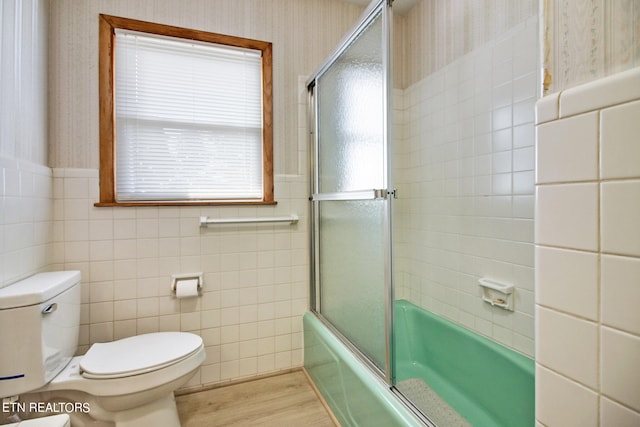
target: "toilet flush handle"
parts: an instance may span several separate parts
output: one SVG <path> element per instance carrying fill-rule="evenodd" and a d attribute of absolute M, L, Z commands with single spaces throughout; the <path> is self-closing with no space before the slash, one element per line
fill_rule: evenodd
<path fill-rule="evenodd" d="M 42 309 L 42 313 L 45 314 L 49 314 L 55 312 L 57 309 L 57 303 L 51 303 L 53 304 L 49 304 Z"/>

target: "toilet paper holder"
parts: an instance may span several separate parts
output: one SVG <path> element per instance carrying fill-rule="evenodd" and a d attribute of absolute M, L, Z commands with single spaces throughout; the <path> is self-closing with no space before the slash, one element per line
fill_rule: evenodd
<path fill-rule="evenodd" d="M 183 281 L 192 280 L 197 280 L 197 287 L 199 295 L 202 291 L 203 281 L 203 275 L 202 271 L 197 273 L 193 273 L 173 274 L 171 277 L 171 292 L 175 295 L 177 290 L 177 286 L 179 282 Z"/>

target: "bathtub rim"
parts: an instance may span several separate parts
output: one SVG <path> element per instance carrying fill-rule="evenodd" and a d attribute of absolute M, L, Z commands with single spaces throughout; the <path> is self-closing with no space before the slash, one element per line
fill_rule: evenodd
<path fill-rule="evenodd" d="M 412 427 L 438 427 L 418 409 L 394 386 L 386 383 L 383 376 L 375 371 L 379 369 L 360 352 L 357 348 L 320 314 L 313 310 L 308 310 L 303 316 L 304 321 L 309 322 L 314 330 L 326 344 L 332 347 L 338 353 L 345 364 L 364 384 L 369 390 L 385 402 L 386 406 L 394 416 L 403 421 L 405 426 Z M 312 379 L 312 372 L 307 367 L 305 362 L 304 367 Z"/>
<path fill-rule="evenodd" d="M 411 426 L 422 426 L 435 427 L 434 423 L 410 400 L 394 385 L 387 383 L 384 376 L 379 373 L 379 368 L 370 361 L 357 347 L 323 316 L 314 310 L 308 310 L 303 316 L 305 320 L 311 322 L 310 326 L 323 342 L 337 354 L 340 362 L 342 362 L 360 379 L 367 389 L 375 394 L 385 402 L 385 406 L 399 415 L 407 416 L 411 421 L 406 421 L 404 425 Z M 473 339 L 486 340 L 503 352 L 517 355 L 514 366 L 524 371 L 533 370 L 532 374 L 535 382 L 535 371 L 531 365 L 533 359 L 527 355 L 507 347 L 502 344 L 482 335 L 475 333 L 467 328 L 430 311 L 430 315 L 450 326 L 472 335 Z M 419 307 L 409 301 L 399 299 L 394 302 L 399 306 L 399 311 L 403 310 L 405 302 L 411 306 Z M 307 367 L 307 343 L 305 337 L 305 370 L 309 371 Z M 527 359 L 526 366 L 517 362 L 520 358 Z M 397 377 L 394 366 L 393 376 Z"/>

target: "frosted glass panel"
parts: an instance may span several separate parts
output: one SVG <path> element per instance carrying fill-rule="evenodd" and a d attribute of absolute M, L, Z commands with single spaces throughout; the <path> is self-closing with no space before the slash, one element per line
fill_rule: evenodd
<path fill-rule="evenodd" d="M 378 188 L 384 188 L 384 145 L 383 141 L 384 129 L 384 77 L 382 47 L 382 19 L 379 15 L 370 25 L 342 54 L 334 63 L 318 80 L 318 137 L 320 141 L 318 156 L 319 193 L 327 193 Z"/>
<path fill-rule="evenodd" d="M 319 295 L 319 311 L 329 321 L 382 371 L 386 370 L 387 341 L 385 316 L 387 297 L 385 249 L 387 245 L 387 216 L 389 199 L 353 199 L 354 193 L 365 194 L 367 189 L 373 195 L 373 189 L 386 189 L 385 108 L 386 74 L 384 68 L 382 14 L 378 13 L 370 22 L 317 79 L 315 88 L 317 123 L 316 171 L 315 192 L 317 230 L 315 251 L 318 262 L 316 269 L 317 290 Z"/>
<path fill-rule="evenodd" d="M 383 200 L 370 200 L 372 201 L 320 202 L 319 209 L 319 224 L 321 231 L 319 241 L 319 270 L 321 281 L 321 313 L 379 367 L 383 370 L 385 365 L 384 272 L 384 247 L 382 237 L 384 233 L 384 212 L 387 202 Z"/>

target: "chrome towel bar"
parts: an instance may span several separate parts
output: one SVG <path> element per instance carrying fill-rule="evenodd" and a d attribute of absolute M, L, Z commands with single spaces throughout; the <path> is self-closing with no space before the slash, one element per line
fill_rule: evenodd
<path fill-rule="evenodd" d="M 298 214 L 293 214 L 288 217 L 272 217 L 250 218 L 237 218 L 219 219 L 209 218 L 206 216 L 200 216 L 200 226 L 205 227 L 211 224 L 236 224 L 259 223 L 271 223 L 288 222 L 292 225 L 297 223 L 299 219 Z"/>

